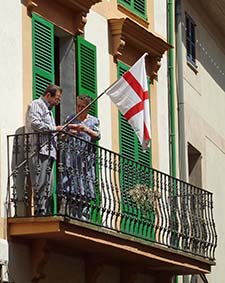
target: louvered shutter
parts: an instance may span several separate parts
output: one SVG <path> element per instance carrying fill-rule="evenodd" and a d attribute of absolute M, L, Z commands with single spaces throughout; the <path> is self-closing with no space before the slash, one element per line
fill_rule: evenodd
<path fill-rule="evenodd" d="M 146 14 L 146 0 L 118 0 L 118 3 L 122 4 L 125 7 L 139 16 L 145 19 L 147 19 Z"/>
<path fill-rule="evenodd" d="M 77 53 L 77 95 L 86 94 L 93 98 L 93 99 L 96 98 L 97 94 L 97 83 L 96 60 L 96 48 L 94 45 L 87 41 L 83 38 L 79 36 L 78 35 L 76 39 Z M 90 109 L 90 114 L 94 116 L 97 116 L 98 112 L 97 106 L 97 102 L 95 102 L 92 106 L 91 111 Z"/>
<path fill-rule="evenodd" d="M 96 47 L 81 36 L 76 36 L 76 51 L 77 66 L 76 64 L 77 72 L 77 95 L 86 94 L 90 96 L 94 100 L 97 96 L 97 81 L 96 58 Z M 102 222 L 100 210 L 101 204 L 101 199 L 98 184 L 96 184 L 95 190 L 96 196 L 95 200 L 91 201 L 90 206 L 90 218 L 93 223 L 101 224 Z M 92 115 L 97 117 L 98 115 L 97 100 L 92 106 L 89 112 Z M 100 163 L 96 162 L 96 176 L 99 181 L 99 164 Z M 99 160 L 98 153 L 96 149 L 96 160 Z"/>
<path fill-rule="evenodd" d="M 54 56 L 54 26 L 53 24 L 34 13 L 32 15 L 32 43 L 33 77 L 33 99 L 39 98 L 43 93 L 46 88 L 49 84 L 54 84 L 55 80 L 55 74 L 54 69 L 55 71 Z M 54 162 L 54 172 L 53 195 L 53 214 L 57 214 L 57 207 L 56 184 L 56 165 Z"/>
<path fill-rule="evenodd" d="M 133 3 L 134 10 L 141 14 L 142 16 L 146 16 L 146 12 L 145 12 L 146 10 L 146 6 L 145 8 L 146 3 L 145 2 L 147 1 L 143 0 L 134 0 L 134 5 Z"/>
<path fill-rule="evenodd" d="M 47 86 L 54 83 L 54 76 L 55 78 L 54 71 L 54 25 L 46 20 L 35 14 L 32 14 L 32 40 L 33 74 L 33 99 L 40 97 Z"/>
<path fill-rule="evenodd" d="M 149 148 L 145 151 L 143 151 L 142 147 L 138 139 L 137 138 L 137 142 L 138 150 L 137 148 L 138 154 L 138 160 L 139 162 L 144 164 L 145 165 L 152 167 L 152 140 L 150 140 L 150 148 Z M 148 86 L 149 100 L 149 104 L 151 100 L 150 99 L 150 80 L 148 80 Z M 150 108 L 151 110 L 151 107 Z"/>

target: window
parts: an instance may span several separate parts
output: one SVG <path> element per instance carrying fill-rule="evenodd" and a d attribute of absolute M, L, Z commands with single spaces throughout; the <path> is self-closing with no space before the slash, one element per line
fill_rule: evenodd
<path fill-rule="evenodd" d="M 118 3 L 127 8 L 132 12 L 144 19 L 147 20 L 146 13 L 146 0 L 118 0 Z"/>
<path fill-rule="evenodd" d="M 196 26 L 194 22 L 191 17 L 187 14 L 186 15 L 186 43 L 187 59 L 192 65 L 196 66 L 196 35 L 195 30 Z"/>
<path fill-rule="evenodd" d="M 60 124 L 60 115 L 61 117 L 61 123 L 63 123 L 68 113 L 73 113 L 75 104 L 74 97 L 74 92 L 78 95 L 85 93 L 89 95 L 94 99 L 97 94 L 96 58 L 96 47 L 78 35 L 75 39 L 75 44 L 72 36 L 55 26 L 50 22 L 34 13 L 32 15 L 32 36 L 33 58 L 33 100 L 41 96 L 47 85 L 56 83 L 62 87 L 66 96 L 63 94 L 60 106 L 56 106 L 56 118 L 57 124 Z M 91 114 L 95 116 L 97 115 L 97 103 L 94 103 L 91 109 Z M 76 80 L 75 78 L 74 73 L 78 74 Z"/>
<path fill-rule="evenodd" d="M 200 152 L 194 147 L 189 143 L 188 144 L 188 164 L 189 178 L 189 182 L 194 185 L 198 187 L 201 187 L 202 185 L 202 163 L 201 165 L 202 157 L 201 152 Z"/>

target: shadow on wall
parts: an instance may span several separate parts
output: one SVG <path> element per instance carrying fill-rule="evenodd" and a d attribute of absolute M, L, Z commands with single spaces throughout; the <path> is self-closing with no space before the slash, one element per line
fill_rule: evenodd
<path fill-rule="evenodd" d="M 202 67 L 212 78 L 220 87 L 221 89 L 225 91 L 225 69 L 222 58 L 224 60 L 225 56 L 222 50 L 222 48 L 208 35 L 204 33 L 207 31 L 199 30 L 201 31 L 197 31 L 195 44 L 196 52 L 197 68 L 198 66 L 198 61 L 202 66 Z M 182 38 L 183 36 L 182 42 L 183 40 L 183 45 L 186 46 L 186 33 L 184 29 Z M 186 54 L 184 54 L 183 59 L 185 59 Z"/>
<path fill-rule="evenodd" d="M 225 91 L 225 71 L 224 64 L 222 64 L 222 58 L 218 58 L 218 55 L 207 47 L 207 43 L 205 42 L 197 42 L 197 46 L 199 53 L 199 58 L 197 58 L 205 69 L 210 75 L 213 79 L 221 88 L 221 89 Z M 221 55 L 222 53 L 225 59 L 225 55 L 221 52 Z"/>

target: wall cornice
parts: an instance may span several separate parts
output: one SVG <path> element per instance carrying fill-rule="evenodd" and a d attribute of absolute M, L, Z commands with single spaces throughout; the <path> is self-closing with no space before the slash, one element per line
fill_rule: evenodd
<path fill-rule="evenodd" d="M 160 67 L 160 63 L 162 56 L 168 49 L 172 47 L 163 39 L 128 18 L 121 18 L 117 19 L 108 19 L 110 30 L 111 30 L 112 44 L 111 48 L 115 62 L 117 62 L 117 60 L 121 60 L 130 65 L 134 64 L 126 61 L 127 53 L 133 54 L 128 58 L 133 58 L 135 62 L 143 53 L 147 52 L 149 55 L 149 61 L 147 65 L 147 72 L 151 79 L 152 80 L 157 78 L 157 72 Z M 126 49 L 126 52 L 122 51 Z"/>
<path fill-rule="evenodd" d="M 74 35 L 79 34 L 83 34 L 85 25 L 87 21 L 86 17 L 92 5 L 102 1 L 103 0 L 84 0 L 86 1 L 80 0 L 47 0 L 43 1 L 37 0 L 22 0 L 22 2 L 27 8 L 28 14 L 30 15 L 34 12 L 42 16 L 57 25 L 64 27 L 62 20 L 63 18 L 69 20 L 71 24 L 69 28 L 65 28 Z M 73 23 L 71 22 L 73 18 Z"/>

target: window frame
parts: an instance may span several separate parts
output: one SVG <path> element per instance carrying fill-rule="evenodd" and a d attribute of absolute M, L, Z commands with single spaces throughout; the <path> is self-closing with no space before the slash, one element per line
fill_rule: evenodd
<path fill-rule="evenodd" d="M 137 9 L 135 7 L 135 3 L 136 5 L 137 1 L 141 1 L 141 0 L 117 0 L 117 3 L 126 8 L 131 12 L 139 17 L 144 20 L 147 21 L 147 16 L 146 11 L 147 1 L 145 0 L 143 0 L 144 2 L 144 12 L 142 13 Z M 127 1 L 128 1 L 131 3 L 127 3 Z"/>
<path fill-rule="evenodd" d="M 191 64 L 194 68 L 197 68 L 196 61 L 196 26 L 195 22 L 190 15 L 186 12 L 185 15 L 185 26 L 186 44 L 186 56 L 187 62 Z"/>

